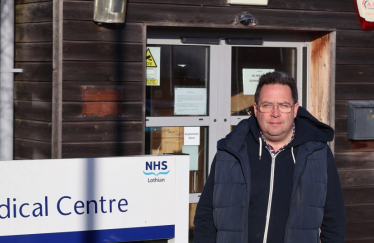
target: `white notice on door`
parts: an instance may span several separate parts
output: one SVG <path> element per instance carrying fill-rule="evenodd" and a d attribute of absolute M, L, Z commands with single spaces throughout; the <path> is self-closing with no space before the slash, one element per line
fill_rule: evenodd
<path fill-rule="evenodd" d="M 174 115 L 206 115 L 207 99 L 207 88 L 175 88 L 174 109 Z"/>
<path fill-rule="evenodd" d="M 259 81 L 259 79 L 263 74 L 274 71 L 274 69 L 249 69 L 243 68 L 243 94 L 246 95 L 254 95 Z"/>
<path fill-rule="evenodd" d="M 184 145 L 200 145 L 200 127 L 184 127 Z"/>

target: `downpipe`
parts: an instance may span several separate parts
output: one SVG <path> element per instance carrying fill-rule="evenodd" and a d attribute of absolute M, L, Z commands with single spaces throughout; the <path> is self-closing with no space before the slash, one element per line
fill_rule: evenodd
<path fill-rule="evenodd" d="M 13 98 L 14 90 L 14 73 L 23 71 L 20 69 L 14 69 L 14 0 L 1 0 L 0 27 L 0 100 L 0 160 L 13 160 L 14 156 L 13 154 L 14 134 L 14 96 Z"/>

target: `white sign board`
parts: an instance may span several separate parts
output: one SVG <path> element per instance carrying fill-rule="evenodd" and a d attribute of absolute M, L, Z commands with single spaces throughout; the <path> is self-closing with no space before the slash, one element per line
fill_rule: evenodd
<path fill-rule="evenodd" d="M 369 22 L 374 22 L 374 0 L 358 0 L 357 3 L 357 8 L 360 16 Z"/>
<path fill-rule="evenodd" d="M 231 4 L 249 5 L 261 5 L 265 6 L 268 5 L 268 0 L 229 0 L 228 3 Z"/>
<path fill-rule="evenodd" d="M 175 88 L 174 115 L 206 115 L 207 107 L 207 88 Z"/>
<path fill-rule="evenodd" d="M 187 238 L 188 218 L 188 188 L 189 156 L 168 156 L 144 156 L 84 159 L 0 161 L 0 243 L 17 242 L 67 242 L 71 243 L 94 242 L 117 242 L 136 241 L 150 239 L 163 239 L 174 238 L 176 243 L 178 234 L 184 235 L 177 242 L 187 242 Z M 185 222 L 177 224 L 182 218 Z"/>
<path fill-rule="evenodd" d="M 160 65 L 161 65 L 160 61 L 161 51 L 161 47 L 147 47 L 146 58 L 146 82 L 147 86 L 160 86 Z"/>
<path fill-rule="evenodd" d="M 268 73 L 268 72 L 272 72 L 275 70 L 273 69 L 248 69 L 244 68 L 242 71 L 243 75 L 243 94 L 246 95 L 254 95 L 259 81 L 259 79 L 262 75 Z"/>

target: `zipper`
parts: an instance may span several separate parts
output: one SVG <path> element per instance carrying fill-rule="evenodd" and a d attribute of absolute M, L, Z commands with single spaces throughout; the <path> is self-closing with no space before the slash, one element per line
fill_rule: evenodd
<path fill-rule="evenodd" d="M 297 204 L 299 209 L 301 206 L 301 195 L 302 197 L 301 192 L 301 181 L 299 181 L 298 186 L 298 203 Z"/>
<path fill-rule="evenodd" d="M 276 155 L 275 156 L 269 151 L 270 154 L 272 158 L 271 169 L 270 185 L 269 192 L 268 206 L 267 209 L 266 222 L 264 234 L 263 243 L 266 243 L 268 234 L 269 224 L 271 211 L 273 192 L 274 179 L 275 161 L 276 157 L 279 153 Z"/>

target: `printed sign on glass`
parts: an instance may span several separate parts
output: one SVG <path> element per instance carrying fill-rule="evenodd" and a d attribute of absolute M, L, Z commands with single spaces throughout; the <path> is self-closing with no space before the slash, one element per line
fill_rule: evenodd
<path fill-rule="evenodd" d="M 262 75 L 268 73 L 268 72 L 272 72 L 275 70 L 273 69 L 249 69 L 245 68 L 241 71 L 243 71 L 243 94 L 246 95 L 254 95 L 259 81 L 259 79 Z"/>
<path fill-rule="evenodd" d="M 147 47 L 146 58 L 146 80 L 147 86 L 160 86 L 160 57 L 161 47 Z"/>
<path fill-rule="evenodd" d="M 207 111 L 207 88 L 175 88 L 174 112 L 174 115 L 206 115 Z"/>

